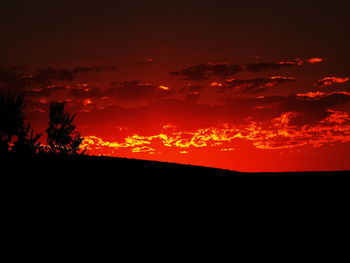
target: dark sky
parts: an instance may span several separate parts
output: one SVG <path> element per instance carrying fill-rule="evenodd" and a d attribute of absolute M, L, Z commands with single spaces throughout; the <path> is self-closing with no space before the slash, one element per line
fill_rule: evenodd
<path fill-rule="evenodd" d="M 348 14 L 350 5 L 348 1 L 280 1 L 276 0 L 260 1 L 195 1 L 191 0 L 163 1 L 112 1 L 102 0 L 98 1 L 64 0 L 59 1 L 31 0 L 2 0 L 0 4 L 0 30 L 2 37 L 0 44 L 0 62 L 2 66 L 17 65 L 28 66 L 32 65 L 101 64 L 121 64 L 147 57 L 153 57 L 167 65 L 195 64 L 203 61 L 244 60 L 257 56 L 270 59 L 300 56 L 319 56 L 337 60 L 337 66 L 342 70 L 348 66 L 350 40 L 348 29 L 350 24 Z"/>

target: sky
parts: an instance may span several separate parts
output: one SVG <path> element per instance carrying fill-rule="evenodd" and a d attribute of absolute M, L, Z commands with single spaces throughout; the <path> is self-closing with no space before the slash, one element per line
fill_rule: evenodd
<path fill-rule="evenodd" d="M 65 101 L 67 111 L 76 114 L 77 129 L 85 138 L 83 145 L 90 154 L 174 162 L 243 171 L 286 171 L 337 170 L 350 169 L 350 70 L 349 1 L 279 1 L 275 0 L 259 1 L 197 1 L 193 0 L 161 1 L 83 1 L 1 0 L 0 5 L 0 90 L 25 94 L 27 120 L 45 141 L 49 103 L 54 100 Z"/>

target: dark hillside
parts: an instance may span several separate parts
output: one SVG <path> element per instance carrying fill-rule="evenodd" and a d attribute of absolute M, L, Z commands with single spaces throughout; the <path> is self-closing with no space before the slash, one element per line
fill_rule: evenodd
<path fill-rule="evenodd" d="M 43 156 L 23 159 L 9 158 L 2 163 L 12 169 L 3 176 L 11 181 L 10 200 L 14 202 L 15 216 L 14 221 L 25 230 L 41 230 L 46 235 L 64 234 L 69 235 L 77 233 L 84 234 L 113 233 L 121 231 L 155 231 L 159 230 L 212 231 L 228 231 L 238 233 L 302 231 L 323 233 L 327 232 L 342 233 L 349 230 L 349 172 L 266 173 L 241 173 L 209 168 L 126 159 L 98 157 L 67 157 Z"/>

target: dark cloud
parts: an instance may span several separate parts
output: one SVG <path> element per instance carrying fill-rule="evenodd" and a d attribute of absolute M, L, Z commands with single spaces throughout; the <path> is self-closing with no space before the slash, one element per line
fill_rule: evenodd
<path fill-rule="evenodd" d="M 247 71 L 254 72 L 259 72 L 269 70 L 276 70 L 284 68 L 286 68 L 294 66 L 299 66 L 303 64 L 303 63 L 301 60 L 297 59 L 296 60 L 290 61 L 279 61 L 264 63 L 265 62 L 257 63 L 247 63 L 245 68 Z"/>
<path fill-rule="evenodd" d="M 41 94 L 50 93 L 56 89 L 50 89 L 46 86 L 50 86 L 58 82 L 67 82 L 71 81 L 75 78 L 75 74 L 71 71 L 67 69 L 56 69 L 49 67 L 45 68 L 39 69 L 35 72 L 36 73 L 31 75 L 20 72 L 17 70 L 4 69 L 0 70 L 0 88 L 7 90 L 14 90 L 19 91 L 30 90 L 25 92 L 28 95 L 34 95 L 33 90 L 40 91 L 36 94 Z"/>
<path fill-rule="evenodd" d="M 71 81 L 75 78 L 75 74 L 71 70 L 65 69 L 57 69 L 49 67 L 46 68 L 38 69 L 37 74 L 32 77 L 32 78 L 36 83 L 45 84 L 54 82 L 59 81 Z"/>
<path fill-rule="evenodd" d="M 161 86 L 157 86 L 153 84 L 145 83 L 136 80 L 134 81 L 127 81 L 118 83 L 114 83 L 115 86 L 106 90 L 105 92 L 105 96 L 112 97 L 122 102 L 128 102 L 146 99 L 157 99 L 168 96 L 175 93 L 167 87 Z"/>
<path fill-rule="evenodd" d="M 294 66 L 290 64 L 266 63 L 248 63 L 246 66 L 246 70 L 252 72 L 259 72 L 267 70 L 274 70 L 287 67 Z"/>
<path fill-rule="evenodd" d="M 24 95 L 27 97 L 48 97 L 55 93 L 59 91 L 65 90 L 67 88 L 64 86 L 57 85 L 59 86 L 54 85 L 52 86 L 50 86 L 39 89 L 26 90 L 24 91 Z"/>
<path fill-rule="evenodd" d="M 110 66 L 104 65 L 106 66 L 101 66 L 83 67 L 75 67 L 72 71 L 75 73 L 98 73 L 106 71 L 115 71 L 118 69 L 114 66 Z"/>
<path fill-rule="evenodd" d="M 228 63 L 207 63 L 205 64 L 204 64 L 193 66 L 183 69 L 180 71 L 176 71 L 170 72 L 170 74 L 176 76 L 180 76 L 187 80 L 197 81 L 209 79 L 212 77 L 216 77 L 225 78 L 235 75 L 243 69 L 238 65 L 236 65 Z"/>
<path fill-rule="evenodd" d="M 291 123 L 293 125 L 301 126 L 315 123 L 320 121 L 330 115 L 330 109 L 335 109 L 342 106 L 347 105 L 350 101 L 350 95 L 338 93 L 323 96 L 311 97 L 304 96 L 306 97 L 296 95 L 284 97 L 280 96 L 273 96 L 260 99 L 254 99 L 255 108 L 260 112 L 262 118 L 279 114 L 286 112 L 293 112 L 298 113 Z"/>
<path fill-rule="evenodd" d="M 112 66 L 92 66 L 90 67 L 76 67 L 71 70 L 69 69 L 57 69 L 50 67 L 45 68 L 41 69 L 38 69 L 37 72 L 32 78 L 35 82 L 43 84 L 50 83 L 57 81 L 72 81 L 80 74 L 92 73 L 97 74 L 106 71 L 117 71 L 116 67 Z"/>
<path fill-rule="evenodd" d="M 276 70 L 289 67 L 296 66 L 300 66 L 305 62 L 300 59 L 290 60 L 291 61 L 282 60 L 270 62 L 248 63 L 243 67 L 239 65 L 228 63 L 209 63 L 192 66 L 183 69 L 179 71 L 174 71 L 170 72 L 171 75 L 183 77 L 183 79 L 188 80 L 195 81 L 206 80 L 214 77 L 223 78 L 227 78 L 232 76 L 242 71 L 259 72 L 269 70 Z"/>
<path fill-rule="evenodd" d="M 44 94 L 52 92 L 56 90 L 51 88 L 47 86 L 58 86 L 62 84 L 62 82 L 71 82 L 75 80 L 80 74 L 87 74 L 89 73 L 96 74 L 100 73 L 104 71 L 114 71 L 117 69 L 112 66 L 97 66 L 93 67 L 76 67 L 72 69 L 58 69 L 51 67 L 49 67 L 38 69 L 32 74 L 26 73 L 23 72 L 24 68 L 12 67 L 14 68 L 0 68 L 0 89 L 4 90 L 21 92 L 26 90 L 26 94 L 30 96 L 39 96 L 39 94 Z M 35 94 L 34 91 L 40 91 Z"/>
<path fill-rule="evenodd" d="M 304 111 L 304 112 L 317 110 L 322 109 L 320 110 L 325 110 L 332 109 L 338 106 L 340 106 L 346 104 L 350 102 L 350 94 L 334 93 L 328 95 L 315 97 L 313 98 L 293 96 L 294 100 L 293 102 L 288 104 L 286 103 L 284 104 L 288 106 L 285 108 L 291 111 L 296 110 Z"/>
<path fill-rule="evenodd" d="M 25 76 L 20 70 L 22 69 L 20 68 L 0 68 L 0 89 L 4 90 L 8 90 L 12 91 L 16 90 L 17 91 L 29 86 L 31 84 L 31 80 L 30 77 Z"/>
<path fill-rule="evenodd" d="M 239 93 L 258 93 L 263 92 L 279 84 L 293 82 L 297 80 L 295 78 L 285 77 L 271 77 L 269 78 L 264 78 L 248 79 L 244 80 L 234 79 L 228 80 L 223 84 L 218 85 L 214 86 L 218 89 L 219 92 L 223 92 L 225 90 L 230 89 L 234 89 Z"/>
<path fill-rule="evenodd" d="M 105 96 L 105 92 L 99 88 L 95 87 L 85 87 L 83 88 L 76 88 L 70 89 L 70 92 L 73 97 L 78 99 L 83 98 L 103 98 L 101 97 Z"/>

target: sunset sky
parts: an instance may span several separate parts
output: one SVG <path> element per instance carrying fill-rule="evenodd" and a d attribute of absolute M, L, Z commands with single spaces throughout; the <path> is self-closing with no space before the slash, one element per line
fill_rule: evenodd
<path fill-rule="evenodd" d="M 297 0 L 235 1 L 197 1 L 193 0 L 161 1 L 111 1 L 105 0 L 93 1 L 1 0 L 0 5 L 0 90 L 24 93 L 26 100 L 26 116 L 36 132 L 43 134 L 47 126 L 49 102 L 53 100 L 66 101 L 67 111 L 77 114 L 76 120 L 77 128 L 85 138 L 83 145 L 91 155 L 103 155 L 193 164 L 243 171 L 350 170 L 350 37 L 348 31 L 350 24 L 348 1 Z"/>

